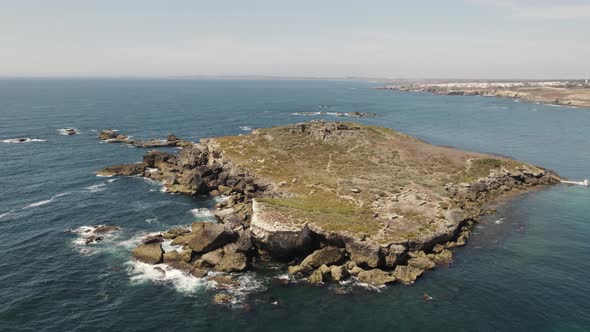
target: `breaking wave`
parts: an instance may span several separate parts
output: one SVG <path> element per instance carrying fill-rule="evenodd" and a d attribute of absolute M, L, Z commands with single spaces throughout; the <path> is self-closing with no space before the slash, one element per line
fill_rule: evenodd
<path fill-rule="evenodd" d="M 244 131 L 251 131 L 254 129 L 250 126 L 240 126 L 239 128 Z"/>
<path fill-rule="evenodd" d="M 42 206 L 48 204 L 52 202 L 56 199 L 58 198 L 69 194 L 69 192 L 65 192 L 67 193 L 62 193 L 55 195 L 49 199 L 33 203 L 30 204 L 22 208 L 24 209 L 28 209 L 30 208 Z"/>
<path fill-rule="evenodd" d="M 106 184 L 104 183 L 100 183 L 102 184 L 98 184 L 90 186 L 85 188 L 86 190 L 92 193 L 98 192 L 106 190 Z"/>
<path fill-rule="evenodd" d="M 206 208 L 197 208 L 190 210 L 190 212 L 194 217 L 201 218 L 211 218 L 215 215 L 213 213 L 210 209 Z"/>
<path fill-rule="evenodd" d="M 10 139 L 6 139 L 1 141 L 4 143 L 21 143 L 40 142 L 45 142 L 48 140 L 44 139 L 26 138 L 14 138 Z"/>

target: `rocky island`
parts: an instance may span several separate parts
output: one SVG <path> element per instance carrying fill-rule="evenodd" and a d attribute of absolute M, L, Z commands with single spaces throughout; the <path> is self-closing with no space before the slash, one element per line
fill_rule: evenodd
<path fill-rule="evenodd" d="M 221 278 L 218 274 L 263 269 L 265 261 L 284 261 L 291 278 L 319 284 L 353 278 L 362 283 L 379 286 L 396 282 L 411 284 L 425 271 L 450 262 L 453 247 L 465 245 L 473 225 L 486 210 L 486 204 L 509 194 L 559 182 L 559 176 L 542 168 L 502 157 L 431 145 L 412 137 L 386 128 L 345 122 L 312 121 L 293 125 L 254 130 L 251 134 L 207 139 L 183 147 L 177 155 L 154 150 L 147 153 L 140 163 L 110 166 L 97 172 L 104 176 L 139 176 L 161 181 L 168 192 L 195 196 L 205 195 L 226 197 L 214 210 L 217 222 L 196 222 L 189 228 L 175 228 L 145 239 L 133 252 L 134 258 L 150 264 L 164 263 L 198 277 Z M 174 250 L 164 251 L 163 241 L 170 241 Z"/>
<path fill-rule="evenodd" d="M 132 140 L 127 136 L 118 132 L 118 130 L 108 129 L 104 129 L 96 136 L 103 141 L 109 143 L 125 143 L 135 147 L 142 148 L 172 147 L 179 147 L 192 145 L 192 142 L 184 140 L 177 138 L 174 134 L 169 134 L 165 140 L 160 140 L 152 139 L 144 141 L 138 140 Z"/>
<path fill-rule="evenodd" d="M 442 95 L 457 95 L 497 97 L 508 98 L 530 102 L 536 102 L 545 104 L 565 106 L 584 107 L 590 108 L 590 85 L 587 81 L 541 81 L 525 82 L 521 81 L 499 82 L 436 82 L 396 85 L 380 87 L 379 89 L 419 92 L 424 92 Z"/>

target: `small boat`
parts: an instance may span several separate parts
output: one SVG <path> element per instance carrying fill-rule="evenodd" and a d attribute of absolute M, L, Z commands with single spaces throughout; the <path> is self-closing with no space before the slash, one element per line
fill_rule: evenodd
<path fill-rule="evenodd" d="M 561 183 L 576 185 L 578 185 L 588 187 L 590 186 L 590 180 L 586 179 L 582 181 L 568 181 L 562 180 Z"/>

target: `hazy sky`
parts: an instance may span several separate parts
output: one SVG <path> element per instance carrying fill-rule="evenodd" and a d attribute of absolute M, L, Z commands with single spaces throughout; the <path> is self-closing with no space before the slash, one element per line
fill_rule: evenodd
<path fill-rule="evenodd" d="M 493 78 L 504 77 L 551 78 L 590 77 L 590 0 L 373 0 L 288 0 L 217 0 L 213 1 L 183 0 L 0 0 L 0 76 L 138 76 L 217 75 L 339 76 Z"/>

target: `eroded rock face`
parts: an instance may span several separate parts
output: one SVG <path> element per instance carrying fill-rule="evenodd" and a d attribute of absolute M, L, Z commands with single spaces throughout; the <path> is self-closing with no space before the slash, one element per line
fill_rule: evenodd
<path fill-rule="evenodd" d="M 263 205 L 254 200 L 253 203 L 253 213 L 250 227 L 254 239 L 263 246 L 274 258 L 289 258 L 309 252 L 313 249 L 313 234 L 306 225 L 298 225 L 283 221 L 284 216 L 275 214 L 265 209 Z"/>
<path fill-rule="evenodd" d="M 359 266 L 363 267 L 376 268 L 382 266 L 384 262 L 383 256 L 381 252 L 381 248 L 379 245 L 366 242 L 358 240 L 354 240 L 346 242 L 346 251 L 350 253 L 351 259 Z"/>

